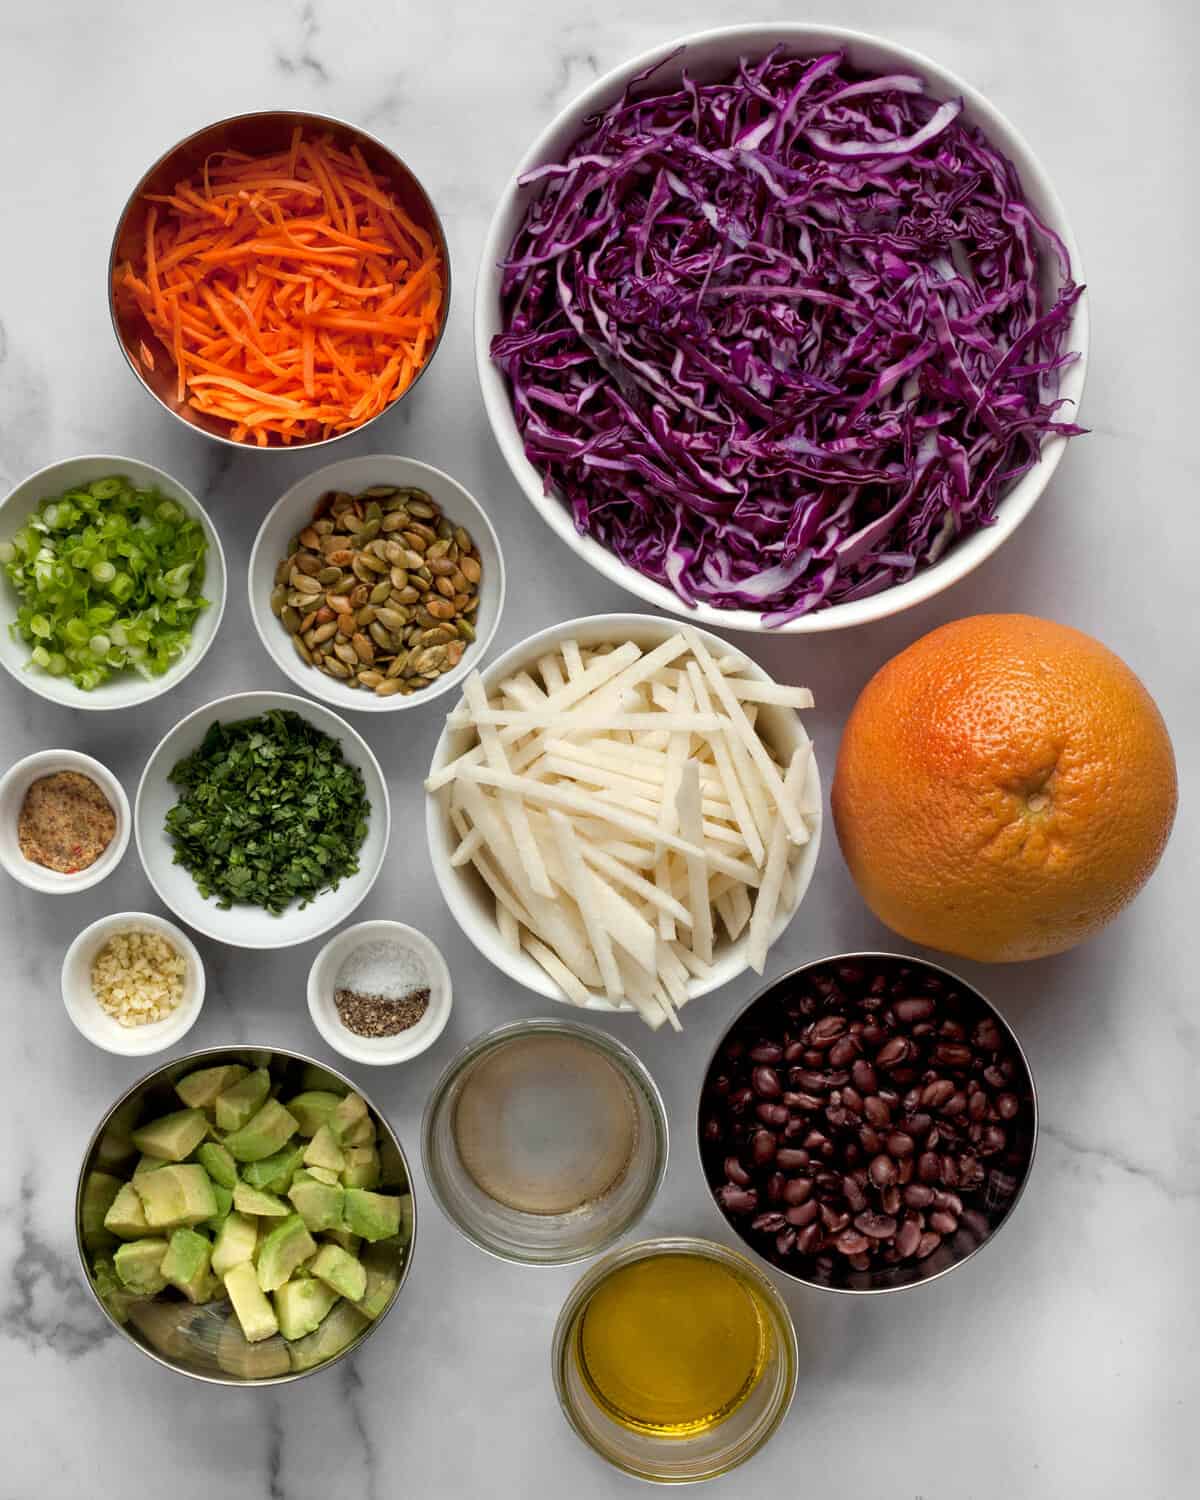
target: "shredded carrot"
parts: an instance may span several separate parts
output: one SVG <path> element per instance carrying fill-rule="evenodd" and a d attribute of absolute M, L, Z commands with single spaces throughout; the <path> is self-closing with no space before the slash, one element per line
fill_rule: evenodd
<path fill-rule="evenodd" d="M 210 156 L 195 175 L 168 193 L 148 194 L 144 236 L 135 256 L 115 271 L 117 290 L 135 301 L 175 372 L 179 401 L 227 424 L 231 438 L 261 446 L 311 441 L 358 427 L 404 393 L 423 367 L 444 317 L 445 268 L 434 236 L 406 212 L 355 147 L 346 152 L 329 136 L 306 140 L 298 127 L 286 149 L 255 158 L 233 150 Z M 138 353 L 149 369 L 158 353 L 143 343 Z"/>

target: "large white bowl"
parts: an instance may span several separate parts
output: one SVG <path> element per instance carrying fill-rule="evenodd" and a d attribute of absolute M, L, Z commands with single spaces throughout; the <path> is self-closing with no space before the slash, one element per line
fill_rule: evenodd
<path fill-rule="evenodd" d="M 104 710 L 130 707 L 154 699 L 181 683 L 202 660 L 217 632 L 224 611 L 226 591 L 226 565 L 219 536 L 200 502 L 179 482 L 161 470 L 137 460 L 113 455 L 85 455 L 63 460 L 39 470 L 17 485 L 0 504 L 0 539 L 9 540 L 44 499 L 59 495 L 71 488 L 114 475 L 126 476 L 137 488 L 156 488 L 201 522 L 206 539 L 204 595 L 210 602 L 195 620 L 188 650 L 159 677 L 145 678 L 130 670 L 122 671 L 88 692 L 74 685 L 67 677 L 54 677 L 30 665 L 30 647 L 12 637 L 7 625 L 15 618 L 21 600 L 4 572 L 0 569 L 0 664 L 21 684 L 44 698 L 77 709 Z"/>
<path fill-rule="evenodd" d="M 505 598 L 505 570 L 498 538 L 482 506 L 454 478 L 422 462 L 395 455 L 370 455 L 334 463 L 301 479 L 278 500 L 261 525 L 250 556 L 248 582 L 251 616 L 262 644 L 279 669 L 307 693 L 343 711 L 388 712 L 410 708 L 427 702 L 456 685 L 483 660 L 497 627 Z M 293 537 L 311 522 L 316 502 L 329 490 L 359 493 L 375 484 L 420 488 L 430 494 L 453 524 L 465 527 L 479 550 L 482 569 L 479 604 L 475 618 L 476 640 L 468 646 L 458 666 L 418 693 L 381 697 L 365 689 L 353 688 L 300 660 L 285 628 L 269 608 L 275 570 Z"/>
<path fill-rule="evenodd" d="M 134 810 L 134 830 L 138 852 L 147 876 L 158 896 L 178 917 L 206 936 L 236 947 L 259 949 L 283 948 L 315 939 L 348 918 L 370 891 L 382 867 L 390 831 L 390 806 L 386 784 L 377 760 L 366 742 L 341 718 L 323 706 L 290 694 L 252 691 L 218 699 L 189 714 L 168 733 L 150 756 L 139 783 Z M 359 852 L 359 871 L 302 908 L 295 903 L 278 916 L 246 903 L 221 911 L 214 898 L 202 898 L 189 871 L 174 862 L 174 848 L 165 830 L 166 813 L 178 801 L 178 790 L 168 779 L 173 766 L 199 746 L 210 725 L 217 720 L 231 722 L 259 716 L 273 709 L 292 710 L 321 731 L 339 741 L 345 761 L 361 770 L 370 807 L 367 836 Z"/>
<path fill-rule="evenodd" d="M 1004 496 L 995 523 L 954 544 L 941 559 L 908 581 L 869 598 L 836 605 L 768 628 L 759 612 L 700 604 L 690 608 L 671 590 L 637 572 L 591 536 L 579 534 L 563 501 L 544 492 L 542 477 L 526 457 L 505 378 L 489 358 L 491 340 L 501 329 L 500 266 L 530 201 L 541 191 L 541 184 L 518 188 L 518 178 L 534 167 L 563 159 L 587 117 L 617 102 L 635 75 L 684 49 L 655 75 L 665 86 L 678 79 L 684 68 L 701 82 L 727 75 L 741 57 L 761 55 L 779 44 L 798 56 L 844 48 L 853 66 L 882 73 L 897 71 L 921 74 L 935 97 L 964 99 L 964 119 L 977 126 L 1017 166 L 1029 204 L 1068 246 L 1075 281 L 1084 280 L 1078 247 L 1048 176 L 1019 132 L 985 97 L 949 70 L 910 48 L 860 32 L 832 27 L 784 22 L 707 30 L 655 47 L 602 76 L 550 122 L 517 163 L 502 193 L 484 244 L 476 287 L 474 332 L 478 378 L 490 424 L 510 469 L 536 511 L 572 550 L 605 576 L 655 607 L 726 629 L 788 633 L 825 632 L 884 618 L 932 597 L 973 570 L 1006 540 L 1033 508 L 1060 461 L 1067 439 L 1051 435 L 1042 446 L 1041 459 Z M 1081 298 L 1075 308 L 1066 346 L 1080 357 L 1063 372 L 1059 394 L 1078 406 L 1084 386 L 1088 340 L 1087 300 Z M 1047 291 L 1055 280 L 1047 271 Z"/>
<path fill-rule="evenodd" d="M 458 841 L 450 822 L 446 788 L 426 796 L 427 837 L 434 874 L 445 901 L 465 935 L 493 964 L 525 987 L 548 998 L 570 1004 L 564 994 L 537 963 L 525 953 L 513 953 L 502 941 L 494 918 L 494 901 L 472 866 L 453 867 L 450 860 Z M 510 649 L 480 674 L 489 695 L 503 679 L 523 669 L 534 669 L 538 659 L 571 637 L 584 646 L 631 640 L 648 651 L 678 633 L 676 622 L 647 615 L 611 614 L 580 618 L 545 629 Z M 699 998 L 738 977 L 747 969 L 747 932 L 733 943 L 722 933 L 715 935 L 712 973 L 708 981 L 690 980 L 689 999 Z M 784 766 L 805 737 L 798 715 L 789 709 L 761 704 L 756 724 Z M 820 847 L 820 815 L 795 867 L 791 903 L 778 909 L 768 943 L 773 944 L 793 919 L 811 880 Z M 430 771 L 435 772 L 472 746 L 475 731 L 445 727 L 435 748 Z M 803 794 L 806 805 L 818 808 L 822 805 L 816 757 L 811 757 Z M 728 642 L 699 629 L 700 638 L 714 655 L 725 656 L 733 649 Z M 600 1011 L 633 1010 L 627 1002 L 616 1006 L 602 996 L 592 995 L 587 1008 Z M 761 682 L 774 681 L 759 665 L 747 657 L 745 675 Z"/>

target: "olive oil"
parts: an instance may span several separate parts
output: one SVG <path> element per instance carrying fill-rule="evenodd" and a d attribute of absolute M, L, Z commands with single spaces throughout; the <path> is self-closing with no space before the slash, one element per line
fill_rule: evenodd
<path fill-rule="evenodd" d="M 770 1330 L 756 1291 L 746 1280 L 727 1267 L 697 1254 L 670 1251 L 616 1268 L 594 1290 L 579 1321 L 575 1351 L 581 1377 L 596 1402 L 608 1416 L 630 1430 L 658 1437 L 693 1437 L 720 1424 L 742 1405 L 759 1381 L 770 1354 Z"/>

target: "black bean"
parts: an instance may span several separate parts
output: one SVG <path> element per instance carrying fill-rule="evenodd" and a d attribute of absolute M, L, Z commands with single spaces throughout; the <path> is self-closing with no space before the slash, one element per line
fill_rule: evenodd
<path fill-rule="evenodd" d="M 761 1168 L 769 1166 L 775 1159 L 777 1148 L 776 1140 L 769 1130 L 761 1129 L 755 1132 L 751 1142 L 751 1149 L 755 1165 Z"/>
<path fill-rule="evenodd" d="M 892 1238 L 897 1232 L 897 1221 L 891 1216 L 864 1211 L 857 1214 L 853 1222 L 861 1233 L 872 1239 L 882 1240 Z"/>
<path fill-rule="evenodd" d="M 784 1050 L 783 1061 L 789 1064 L 794 1064 L 799 1061 L 805 1049 L 803 1043 L 799 1041 L 791 1041 Z"/>
<path fill-rule="evenodd" d="M 816 1223 L 812 1223 L 798 1232 L 795 1242 L 795 1250 L 804 1256 L 814 1253 L 820 1245 L 823 1239 L 823 1232 L 821 1226 Z"/>
<path fill-rule="evenodd" d="M 895 1001 L 892 1008 L 897 1019 L 904 1024 L 925 1021 L 933 1014 L 935 1008 L 933 1000 L 927 996 L 902 998 Z"/>
<path fill-rule="evenodd" d="M 1020 1110 L 1020 1101 L 1017 1095 L 1011 1092 L 1001 1092 L 997 1097 L 995 1102 L 997 1112 L 1002 1120 L 1009 1121 L 1016 1117 Z"/>
<path fill-rule="evenodd" d="M 792 1252 L 795 1246 L 797 1237 L 795 1230 L 789 1227 L 777 1234 L 775 1243 L 776 1251 L 780 1256 L 787 1256 Z"/>
<path fill-rule="evenodd" d="M 970 1066 L 973 1060 L 973 1054 L 970 1047 L 958 1042 L 943 1042 L 934 1047 L 933 1058 L 935 1062 L 943 1066 L 962 1069 Z"/>
<path fill-rule="evenodd" d="M 903 1131 L 893 1131 L 885 1139 L 886 1150 L 890 1156 L 897 1159 L 911 1156 L 914 1151 L 914 1142 L 912 1136 Z"/>
<path fill-rule="evenodd" d="M 846 1229 L 839 1234 L 835 1241 L 835 1246 L 841 1255 L 850 1256 L 857 1256 L 867 1251 L 870 1243 L 867 1237 L 859 1231 L 851 1229 Z"/>
<path fill-rule="evenodd" d="M 782 1092 L 782 1086 L 779 1076 L 773 1068 L 763 1065 L 754 1067 L 751 1080 L 754 1092 L 762 1098 L 771 1099 L 777 1098 Z"/>
<path fill-rule="evenodd" d="M 786 1221 L 795 1228 L 802 1228 L 815 1222 L 821 1212 L 820 1206 L 814 1199 L 807 1202 L 791 1206 L 785 1212 Z"/>
<path fill-rule="evenodd" d="M 848 1176 L 843 1179 L 843 1190 L 844 1196 L 852 1212 L 860 1212 L 866 1208 L 868 1199 L 857 1182 L 852 1176 Z"/>
<path fill-rule="evenodd" d="M 754 1212 L 759 1204 L 756 1190 L 742 1188 L 729 1184 L 718 1189 L 716 1195 L 722 1207 L 730 1213 L 742 1215 Z"/>
<path fill-rule="evenodd" d="M 820 1048 L 828 1047 L 845 1033 L 847 1025 L 845 1018 L 838 1015 L 826 1015 L 816 1022 L 813 1028 L 809 1039 L 813 1047 Z"/>
<path fill-rule="evenodd" d="M 901 1259 L 907 1259 L 913 1256 L 921 1239 L 921 1229 L 918 1223 L 912 1219 L 906 1219 L 898 1228 L 895 1240 L 895 1248 Z"/>
<path fill-rule="evenodd" d="M 850 1067 L 861 1050 L 860 1044 L 854 1036 L 846 1036 L 839 1039 L 829 1050 L 828 1057 L 830 1064 L 837 1068 L 845 1068 Z"/>
<path fill-rule="evenodd" d="M 939 1210 L 932 1213 L 929 1217 L 929 1224 L 931 1229 L 942 1235 L 953 1234 L 957 1228 L 957 1220 L 953 1215 Z"/>
<path fill-rule="evenodd" d="M 783 1060 L 783 1048 L 776 1042 L 764 1041 L 750 1049 L 749 1056 L 752 1061 L 759 1064 L 776 1064 Z"/>
<path fill-rule="evenodd" d="M 883 1212 L 888 1215 L 895 1217 L 899 1213 L 901 1206 L 901 1190 L 898 1186 L 894 1185 L 886 1188 L 880 1193 L 880 1205 Z"/>
<path fill-rule="evenodd" d="M 903 1188 L 903 1198 L 906 1205 L 915 1209 L 922 1209 L 928 1206 L 935 1200 L 935 1190 L 925 1183 L 913 1183 Z"/>
<path fill-rule="evenodd" d="M 822 1222 L 829 1234 L 837 1234 L 849 1224 L 850 1220 L 849 1214 L 834 1209 L 828 1205 L 821 1205 L 819 1210 Z"/>
<path fill-rule="evenodd" d="M 879 1154 L 873 1158 L 868 1169 L 871 1180 L 877 1188 L 885 1188 L 895 1183 L 897 1176 L 896 1165 L 890 1157 L 884 1154 Z"/>
<path fill-rule="evenodd" d="M 783 1193 L 787 1183 L 787 1179 L 782 1172 L 776 1171 L 771 1173 L 767 1180 L 766 1191 L 768 1201 L 777 1204 L 783 1200 Z"/>
<path fill-rule="evenodd" d="M 933 1253 L 941 1243 L 941 1236 L 934 1232 L 922 1233 L 915 1253 L 918 1260 L 923 1260 Z"/>
<path fill-rule="evenodd" d="M 929 1114 L 922 1112 L 914 1112 L 904 1122 L 904 1129 L 911 1135 L 918 1138 L 926 1136 L 932 1128 L 933 1122 Z"/>
<path fill-rule="evenodd" d="M 748 1187 L 752 1181 L 749 1174 L 735 1155 L 730 1155 L 725 1160 L 725 1173 L 730 1182 L 740 1187 Z"/>
<path fill-rule="evenodd" d="M 891 1108 L 877 1095 L 871 1095 L 864 1098 L 863 1112 L 867 1121 L 873 1126 L 879 1128 L 891 1122 Z"/>
<path fill-rule="evenodd" d="M 859 1141 L 864 1150 L 872 1154 L 878 1153 L 882 1147 L 882 1138 L 877 1130 L 869 1125 L 863 1125 L 859 1131 Z"/>
<path fill-rule="evenodd" d="M 785 1185 L 782 1193 L 783 1201 L 790 1206 L 795 1206 L 805 1203 L 811 1196 L 813 1189 L 813 1182 L 806 1178 L 792 1178 Z"/>
<path fill-rule="evenodd" d="M 917 1175 L 922 1183 L 931 1183 L 936 1182 L 940 1179 L 941 1171 L 941 1159 L 935 1152 L 927 1151 L 922 1153 L 917 1162 Z"/>
<path fill-rule="evenodd" d="M 771 1211 L 760 1214 L 753 1219 L 750 1226 L 753 1231 L 775 1233 L 785 1228 L 786 1222 L 783 1212 Z"/>
<path fill-rule="evenodd" d="M 992 1018 L 987 1017 L 977 1023 L 972 1033 L 972 1040 L 977 1049 L 984 1051 L 995 1052 L 1003 1046 L 1003 1039 L 999 1026 Z"/>
<path fill-rule="evenodd" d="M 776 1165 L 784 1171 L 795 1171 L 807 1167 L 811 1161 L 810 1153 L 806 1150 L 788 1147 L 781 1147 L 776 1154 Z"/>
<path fill-rule="evenodd" d="M 789 1113 L 787 1108 L 781 1104 L 762 1102 L 755 1106 L 755 1115 L 766 1125 L 778 1128 L 787 1124 L 789 1117 Z"/>
<path fill-rule="evenodd" d="M 875 1071 L 872 1065 L 864 1059 L 860 1058 L 854 1062 L 851 1068 L 851 1076 L 855 1087 L 864 1095 L 873 1094 L 877 1086 L 877 1079 Z"/>
<path fill-rule="evenodd" d="M 967 1105 L 967 1096 L 960 1090 L 956 1090 L 941 1107 L 941 1114 L 952 1118 L 964 1113 Z"/>

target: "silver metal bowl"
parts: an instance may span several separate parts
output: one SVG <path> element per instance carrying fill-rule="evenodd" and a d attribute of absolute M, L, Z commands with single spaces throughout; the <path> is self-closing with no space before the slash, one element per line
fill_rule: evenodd
<path fill-rule="evenodd" d="M 362 431 L 404 401 L 417 386 L 439 349 L 449 316 L 452 278 L 449 250 L 441 220 L 422 184 L 406 163 L 388 147 L 358 126 L 333 117 L 301 111 L 272 110 L 246 113 L 220 120 L 178 141 L 147 170 L 132 191 L 117 221 L 107 265 L 108 300 L 113 329 L 130 370 L 156 402 L 184 424 L 232 448 L 248 451 L 294 451 L 308 447 L 323 447 Z M 230 148 L 258 154 L 282 149 L 296 126 L 331 135 L 340 145 L 356 145 L 371 168 L 387 179 L 403 209 L 431 232 L 437 242 L 445 268 L 445 292 L 440 326 L 422 367 L 402 396 L 355 428 L 328 437 L 282 444 L 273 438 L 264 448 L 232 438 L 224 421 L 207 417 L 178 400 L 174 363 L 131 296 L 114 288 L 114 270 L 143 239 L 146 211 L 144 194 L 169 192 L 213 154 Z M 163 355 L 147 370 L 138 353 L 142 343 Z"/>
<path fill-rule="evenodd" d="M 307 1368 L 257 1376 L 232 1374 L 217 1363 L 216 1343 L 233 1316 L 225 1300 L 199 1307 L 162 1296 L 136 1304 L 128 1324 L 117 1320 L 95 1286 L 85 1241 L 82 1213 L 85 1181 L 93 1169 L 121 1174 L 122 1168 L 106 1164 L 106 1135 L 126 1132 L 140 1116 L 182 1108 L 173 1083 L 196 1068 L 240 1063 L 251 1068 L 286 1063 L 297 1087 L 356 1091 L 365 1100 L 375 1120 L 381 1141 L 382 1188 L 412 1192 L 412 1179 L 403 1148 L 385 1116 L 350 1078 L 316 1060 L 284 1048 L 248 1046 L 202 1049 L 180 1057 L 144 1076 L 127 1090 L 103 1116 L 88 1145 L 78 1179 L 74 1215 L 77 1249 L 84 1279 L 105 1316 L 125 1339 L 163 1366 L 196 1379 L 223 1385 L 260 1387 L 288 1382 L 332 1365 L 359 1347 L 391 1311 L 406 1281 L 412 1261 L 417 1229 L 415 1196 L 411 1238 L 398 1257 L 396 1285 L 386 1306 L 343 1349 Z M 266 1348 L 277 1340 L 245 1346 L 240 1353 Z"/>
<path fill-rule="evenodd" d="M 823 957 L 800 966 L 772 980 L 739 1011 L 717 1041 L 704 1072 L 697 1114 L 697 1142 L 701 1169 L 717 1212 L 753 1252 L 779 1273 L 811 1288 L 842 1293 L 871 1294 L 900 1290 L 934 1281 L 968 1261 L 1010 1220 L 1028 1182 L 1036 1149 L 1038 1126 L 1038 1105 L 1032 1070 L 1017 1035 L 1002 1013 L 972 985 L 946 968 L 911 955 L 872 951 L 859 951 Z M 742 1233 L 739 1224 L 722 1210 L 714 1195 L 722 1180 L 714 1149 L 704 1144 L 705 1095 L 715 1064 L 731 1034 L 745 1026 L 757 1007 L 767 1008 L 779 992 L 807 974 L 841 964 L 882 961 L 926 972 L 965 992 L 979 1005 L 980 1017 L 991 1016 L 1007 1038 L 1022 1076 L 1013 1080 L 1013 1090 L 1029 1101 L 1028 1118 L 1012 1122 L 1022 1126 L 1002 1169 L 991 1168 L 984 1188 L 982 1213 L 986 1219 L 986 1228 L 961 1222 L 957 1232 L 923 1261 L 859 1272 L 837 1265 L 827 1274 L 805 1274 L 776 1257 L 768 1255 Z"/>

